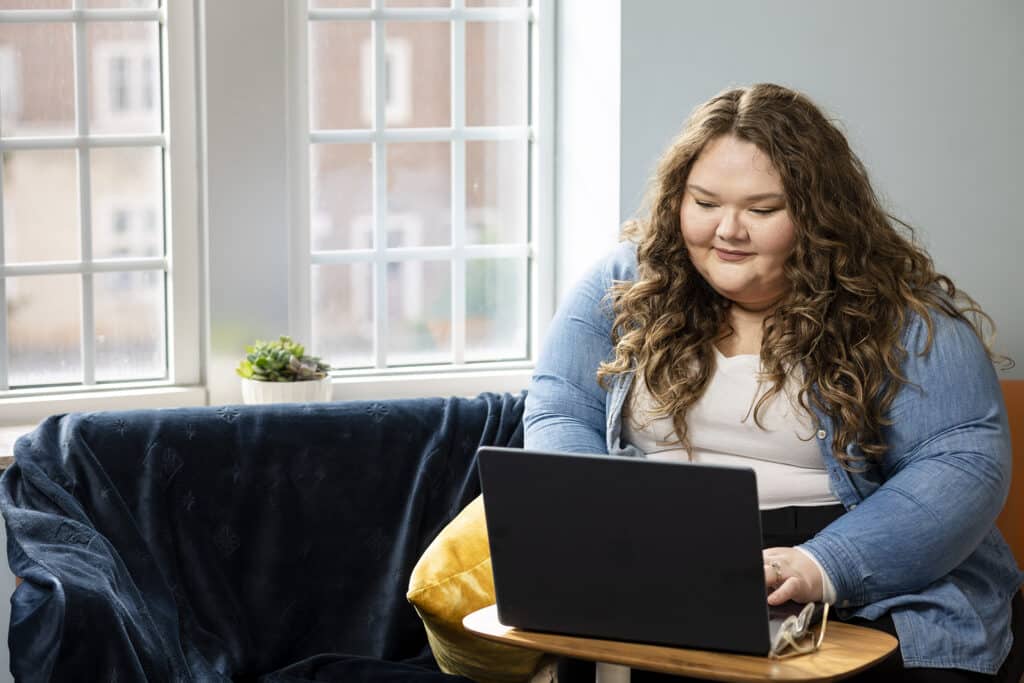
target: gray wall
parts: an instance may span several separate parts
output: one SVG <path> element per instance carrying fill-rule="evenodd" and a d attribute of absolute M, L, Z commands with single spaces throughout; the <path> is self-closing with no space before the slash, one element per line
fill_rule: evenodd
<path fill-rule="evenodd" d="M 555 76 L 556 146 L 555 152 L 556 240 L 556 298 L 574 284 L 616 241 L 619 230 L 620 70 L 620 0 L 560 0 L 556 6 L 556 72 Z"/>
<path fill-rule="evenodd" d="M 891 211 L 916 227 L 939 268 L 980 302 L 998 324 L 997 349 L 1015 358 L 1019 365 L 1001 378 L 1024 378 L 1024 309 L 1020 260 L 1024 250 L 1024 138 L 1018 126 L 1024 106 L 1024 6 L 1019 0 L 861 0 L 854 2 L 831 0 L 726 0 L 710 3 L 669 0 L 627 0 L 621 5 L 621 219 L 634 214 L 657 156 L 695 106 L 726 87 L 770 80 L 804 91 L 840 121 Z"/>
<path fill-rule="evenodd" d="M 279 57 L 287 48 L 285 37 L 286 3 L 269 0 L 206 0 L 201 3 L 205 32 L 207 130 L 206 241 L 208 252 L 208 295 L 209 363 L 206 378 L 210 404 L 241 402 L 240 389 L 234 370 L 245 346 L 257 338 L 275 338 L 289 329 L 288 304 L 288 233 L 280 227 L 288 223 L 286 133 L 286 73 Z"/>

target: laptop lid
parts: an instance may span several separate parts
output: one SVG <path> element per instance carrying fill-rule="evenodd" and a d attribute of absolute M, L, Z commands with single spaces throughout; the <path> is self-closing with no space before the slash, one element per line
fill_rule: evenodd
<path fill-rule="evenodd" d="M 765 655 L 770 648 L 761 547 L 761 535 L 755 475 L 750 469 L 595 455 L 560 454 L 483 446 L 479 451 L 479 470 L 488 530 L 499 620 L 504 624 L 529 630 Z"/>

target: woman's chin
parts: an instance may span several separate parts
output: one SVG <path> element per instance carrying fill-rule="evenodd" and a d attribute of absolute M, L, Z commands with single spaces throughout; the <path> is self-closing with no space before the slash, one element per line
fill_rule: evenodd
<path fill-rule="evenodd" d="M 739 288 L 731 288 L 712 286 L 721 296 L 729 301 L 731 305 L 750 312 L 765 312 L 774 308 L 782 298 L 782 293 L 774 293 L 766 295 L 760 292 L 753 294 L 747 289 Z"/>

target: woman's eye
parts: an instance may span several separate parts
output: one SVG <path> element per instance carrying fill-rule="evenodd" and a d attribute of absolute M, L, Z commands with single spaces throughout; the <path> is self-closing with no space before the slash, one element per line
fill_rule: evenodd
<path fill-rule="evenodd" d="M 716 206 L 712 203 L 695 199 L 695 203 L 702 208 L 713 208 Z"/>
<path fill-rule="evenodd" d="M 756 214 L 763 215 L 769 215 L 779 210 L 775 208 L 756 208 L 754 209 L 750 209 L 750 211 Z"/>

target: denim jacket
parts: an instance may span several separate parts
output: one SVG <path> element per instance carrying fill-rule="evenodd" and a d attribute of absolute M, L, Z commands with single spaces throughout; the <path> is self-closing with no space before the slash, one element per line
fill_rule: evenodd
<path fill-rule="evenodd" d="M 887 416 L 893 423 L 883 429 L 888 451 L 882 462 L 861 472 L 845 471 L 832 455 L 833 417 L 818 413 L 816 435 L 833 492 L 848 511 L 802 546 L 820 562 L 836 589 L 838 617 L 876 619 L 889 612 L 897 629 L 904 664 L 909 667 L 957 668 L 993 674 L 999 669 L 1011 646 L 1010 601 L 1024 579 L 1011 552 L 994 523 L 1008 493 L 1011 474 L 1010 439 L 1005 407 L 994 369 L 973 331 L 966 324 L 936 313 L 931 351 L 921 356 L 927 333 L 925 322 L 916 316 L 904 331 L 903 342 L 909 353 L 902 369 L 909 382 L 899 391 Z M 619 374 L 606 392 L 595 380 L 598 363 L 613 357 L 611 304 L 607 296 L 614 281 L 636 280 L 636 245 L 624 241 L 586 276 L 564 300 L 553 320 L 529 390 L 525 414 L 526 446 L 535 449 L 645 457 L 634 446 L 621 443 L 622 414 L 633 376 Z M 855 444 L 847 453 L 858 455 Z"/>

